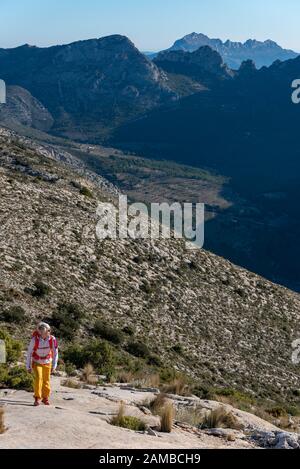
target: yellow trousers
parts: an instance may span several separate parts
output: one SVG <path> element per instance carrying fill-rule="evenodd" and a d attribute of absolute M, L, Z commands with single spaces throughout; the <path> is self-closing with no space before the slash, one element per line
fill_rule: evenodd
<path fill-rule="evenodd" d="M 33 363 L 34 379 L 34 397 L 40 399 L 49 398 L 51 390 L 50 384 L 51 368 L 51 364 L 47 365 L 41 365 L 37 363 Z"/>

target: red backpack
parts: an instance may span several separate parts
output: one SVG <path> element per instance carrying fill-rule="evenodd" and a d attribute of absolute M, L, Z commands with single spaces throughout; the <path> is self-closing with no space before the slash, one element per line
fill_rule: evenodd
<path fill-rule="evenodd" d="M 39 347 L 39 340 L 40 336 L 38 332 L 36 330 L 31 337 L 35 338 L 35 342 L 33 350 L 32 357 L 37 360 L 47 360 L 51 358 L 52 358 L 53 352 L 52 353 L 53 347 L 54 336 L 50 336 L 49 341 L 49 345 L 50 349 L 49 353 L 45 356 L 42 356 L 42 357 L 37 354 L 37 351 Z"/>

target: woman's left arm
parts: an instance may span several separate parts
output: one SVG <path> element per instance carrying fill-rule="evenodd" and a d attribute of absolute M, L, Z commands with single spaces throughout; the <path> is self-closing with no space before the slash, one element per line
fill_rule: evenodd
<path fill-rule="evenodd" d="M 53 352 L 52 365 L 52 369 L 54 372 L 57 367 L 58 359 L 58 345 L 57 341 L 55 337 L 53 337 L 52 352 Z"/>

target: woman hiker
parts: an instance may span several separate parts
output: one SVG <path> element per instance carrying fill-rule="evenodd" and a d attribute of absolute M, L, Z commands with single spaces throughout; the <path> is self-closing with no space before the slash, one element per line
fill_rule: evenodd
<path fill-rule="evenodd" d="M 51 327 L 46 323 L 42 322 L 38 324 L 36 331 L 33 334 L 28 350 L 26 367 L 28 371 L 34 373 L 34 406 L 40 406 L 40 399 L 46 405 L 50 405 L 49 398 L 51 390 L 50 383 L 50 379 L 51 371 L 55 370 L 57 366 L 58 356 L 58 348 L 57 341 L 54 336 L 51 335 Z"/>

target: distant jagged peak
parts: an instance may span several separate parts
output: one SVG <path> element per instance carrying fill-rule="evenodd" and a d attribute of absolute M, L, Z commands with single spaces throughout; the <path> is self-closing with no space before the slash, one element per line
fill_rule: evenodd
<path fill-rule="evenodd" d="M 290 59 L 295 58 L 299 55 L 292 50 L 288 50 L 283 48 L 274 41 L 270 39 L 264 41 L 260 41 L 256 39 L 249 39 L 244 42 L 235 42 L 228 39 L 224 42 L 220 39 L 214 38 L 210 38 L 204 34 L 194 32 L 176 40 L 170 50 L 183 50 L 187 52 L 192 52 L 203 46 L 209 46 L 218 51 L 223 58 L 224 62 L 231 68 L 238 69 L 243 61 L 249 59 L 253 60 L 258 68 L 265 66 L 269 66 L 277 59 L 284 61 Z"/>

